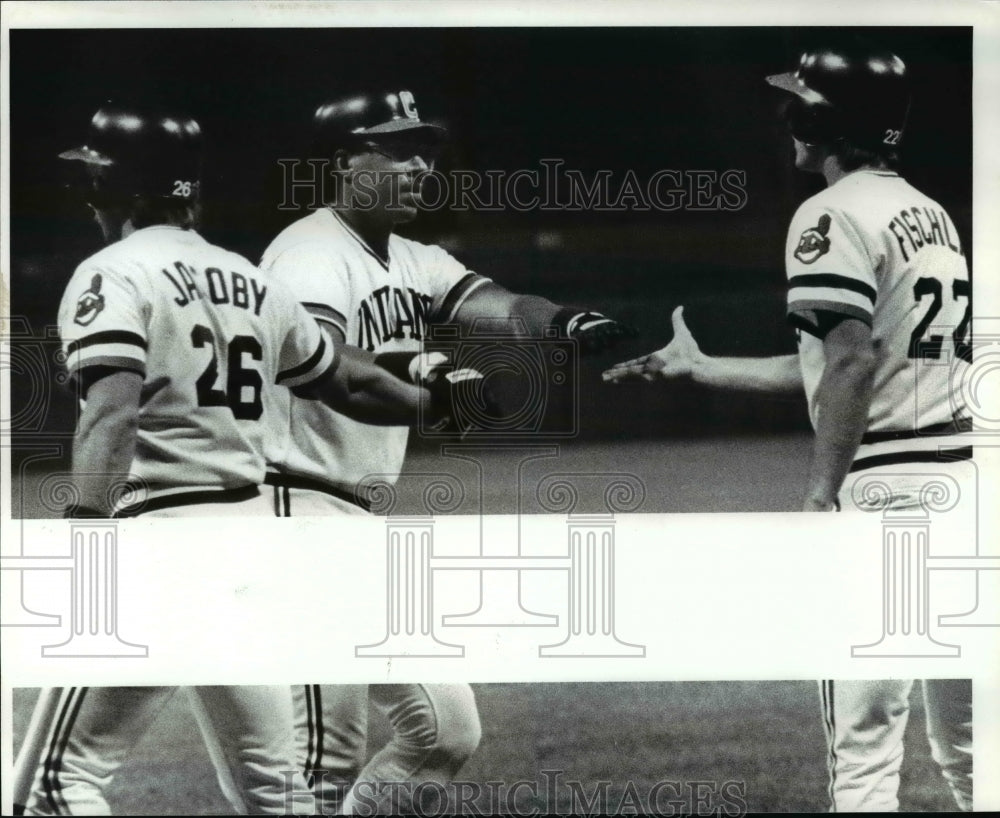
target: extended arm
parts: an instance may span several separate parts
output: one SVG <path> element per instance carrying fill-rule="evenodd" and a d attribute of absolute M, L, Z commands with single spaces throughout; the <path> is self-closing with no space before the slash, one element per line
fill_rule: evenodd
<path fill-rule="evenodd" d="M 86 403 L 80 418 L 73 447 L 73 480 L 79 495 L 77 502 L 67 510 L 67 515 L 109 517 L 112 511 L 114 484 L 123 482 L 129 474 L 135 451 L 138 420 L 139 402 L 143 379 L 136 371 L 113 370 L 93 381 L 86 393 Z"/>
<path fill-rule="evenodd" d="M 844 317 L 827 333 L 823 342 L 825 366 L 816 394 L 816 436 L 804 510 L 829 510 L 834 507 L 838 492 L 847 474 L 867 425 L 872 395 L 873 377 L 876 363 L 870 326 L 860 320 Z"/>
<path fill-rule="evenodd" d="M 659 351 L 616 365 L 604 373 L 604 380 L 615 383 L 625 380 L 668 380 L 676 378 L 689 378 L 697 383 L 719 389 L 744 391 L 776 395 L 802 394 L 803 382 L 797 356 L 793 355 L 757 358 L 712 357 L 703 353 L 683 320 L 683 307 L 677 307 L 672 314 L 674 337 L 669 344 Z"/>
<path fill-rule="evenodd" d="M 529 337 L 542 337 L 544 330 L 552 326 L 558 326 L 566 337 L 577 338 L 584 352 L 595 353 L 612 346 L 622 338 L 637 335 L 634 330 L 599 313 L 582 308 L 560 306 L 541 296 L 514 293 L 493 282 L 489 282 L 471 292 L 454 315 L 457 321 L 470 327 L 478 320 L 498 319 L 509 323 L 520 322 Z"/>
<path fill-rule="evenodd" d="M 691 376 L 695 382 L 716 388 L 776 395 L 794 395 L 803 393 L 803 382 L 797 355 L 789 355 L 760 358 L 718 357 L 705 356 L 692 369 Z"/>
<path fill-rule="evenodd" d="M 544 329 L 554 324 L 556 315 L 560 309 L 558 305 L 541 296 L 516 294 L 493 282 L 489 282 L 475 289 L 463 302 L 456 313 L 456 319 L 463 324 L 470 325 L 478 319 L 497 319 L 523 322 L 524 327 L 529 335 L 539 336 Z"/>
<path fill-rule="evenodd" d="M 338 356 L 334 365 L 325 376 L 307 386 L 294 389 L 294 394 L 299 397 L 321 401 L 331 408 L 353 419 L 370 425 L 389 426 L 408 426 L 416 424 L 422 412 L 431 412 L 431 396 L 427 389 L 405 381 L 376 363 L 373 353 L 346 344 L 334 337 L 331 329 L 330 338 L 337 344 Z"/>

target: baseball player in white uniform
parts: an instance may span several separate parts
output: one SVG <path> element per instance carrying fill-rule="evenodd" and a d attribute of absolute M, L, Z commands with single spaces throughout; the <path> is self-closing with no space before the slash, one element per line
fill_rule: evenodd
<path fill-rule="evenodd" d="M 865 45 L 806 52 L 795 72 L 768 77 L 768 82 L 789 95 L 788 121 L 794 139 L 796 168 L 825 176 L 827 188 L 802 204 L 793 218 L 787 240 L 788 316 L 799 338 L 799 354 L 765 359 L 709 357 L 701 353 L 678 307 L 673 316 L 675 338 L 661 351 L 618 365 L 604 374 L 607 381 L 688 377 L 707 386 L 772 393 L 805 392 L 816 437 L 803 509 L 823 511 L 864 507 L 869 497 L 851 491 L 855 480 L 877 473 L 890 488 L 891 497 L 879 499 L 896 510 L 920 505 L 921 472 L 951 471 L 963 482 L 971 465 L 970 417 L 956 388 L 969 361 L 970 277 L 956 228 L 944 208 L 902 179 L 895 169 L 909 103 L 905 66 L 897 56 Z M 912 680 L 822 681 L 821 694 L 830 755 L 831 797 L 835 811 L 890 811 L 898 808 L 897 792 Z M 961 809 L 972 807 L 971 690 L 970 681 L 926 680 L 924 684 L 932 749 Z"/>
<path fill-rule="evenodd" d="M 73 452 L 73 479 L 78 494 L 66 514 L 73 517 L 212 515 L 230 513 L 272 515 L 269 499 L 259 488 L 264 479 L 263 422 L 277 385 L 376 423 L 410 422 L 430 405 L 428 390 L 398 380 L 356 349 L 340 359 L 334 345 L 281 282 L 265 278 L 244 258 L 207 243 L 195 230 L 201 147 L 200 126 L 189 118 L 135 108 L 105 106 L 93 117 L 88 144 L 60 156 L 83 163 L 91 175 L 88 199 L 109 246 L 81 263 L 69 282 L 59 312 L 59 328 L 70 375 L 79 386 L 83 402 Z M 109 814 L 103 792 L 133 746 L 175 690 L 171 688 L 65 688 L 27 808 L 36 814 Z M 289 687 L 195 687 L 194 706 L 223 787 L 238 811 L 264 814 L 313 813 L 315 804 L 295 763 L 292 701 Z M 119 493 L 125 483 L 135 491 Z"/>
<path fill-rule="evenodd" d="M 430 324 L 456 322 L 467 325 L 481 317 L 522 320 L 528 331 L 540 337 L 544 328 L 555 324 L 589 351 L 603 348 L 631 330 L 597 312 L 561 307 L 539 296 L 515 294 L 468 269 L 440 247 L 418 243 L 394 234 L 395 225 L 415 219 L 420 203 L 416 178 L 431 167 L 445 136 L 444 129 L 420 120 L 413 94 L 404 90 L 359 95 L 320 106 L 316 113 L 311 158 L 329 160 L 340 181 L 330 203 L 295 222 L 278 235 L 264 253 L 261 268 L 287 285 L 333 339 L 375 353 L 377 361 L 396 373 L 417 378 L 433 362 L 420 355 Z M 394 738 L 363 768 L 367 698 L 364 687 L 308 685 L 297 689 L 301 758 L 308 774 L 313 772 L 318 802 L 327 810 L 339 807 L 345 812 L 395 809 L 393 783 L 450 780 L 477 746 L 481 734 L 473 693 L 468 684 L 371 686 L 371 699 L 388 715 Z M 288 449 L 273 454 L 269 477 L 278 515 L 360 513 L 368 507 L 361 479 L 371 474 L 398 475 L 403 465 L 409 428 L 377 429 L 294 397 L 273 438 L 287 432 Z M 356 782 L 341 803 L 341 791 Z"/>

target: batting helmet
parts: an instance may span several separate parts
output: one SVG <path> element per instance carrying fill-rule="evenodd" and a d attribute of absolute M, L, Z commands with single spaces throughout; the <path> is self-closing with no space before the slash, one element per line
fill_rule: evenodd
<path fill-rule="evenodd" d="M 786 114 L 791 133 L 799 140 L 809 144 L 828 144 L 845 139 L 859 147 L 877 150 L 890 150 L 898 146 L 904 132 L 909 108 L 910 98 L 905 65 L 899 57 L 889 52 L 863 46 L 817 49 L 803 53 L 796 71 L 766 77 L 768 84 L 794 95 Z"/>
<path fill-rule="evenodd" d="M 60 158 L 85 163 L 95 181 L 95 189 L 100 192 L 121 197 L 147 196 L 157 198 L 193 199 L 198 196 L 202 156 L 201 129 L 196 121 L 186 116 L 146 110 L 138 107 L 108 105 L 98 110 L 91 121 L 86 144 L 59 154 Z"/>
<path fill-rule="evenodd" d="M 439 145 L 445 141 L 447 134 L 446 128 L 420 120 L 413 93 L 406 90 L 362 94 L 325 103 L 316 109 L 313 124 L 313 155 L 330 153 L 339 147 L 349 147 L 363 141 L 376 141 L 388 139 L 404 139 L 410 142 Z"/>

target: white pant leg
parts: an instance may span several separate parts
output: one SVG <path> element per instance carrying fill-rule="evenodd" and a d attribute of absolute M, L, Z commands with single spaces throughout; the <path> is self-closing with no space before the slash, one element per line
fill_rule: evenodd
<path fill-rule="evenodd" d="M 224 770 L 234 784 L 249 814 L 283 815 L 288 814 L 315 815 L 313 799 L 295 759 L 292 698 L 289 686 L 206 686 L 193 689 L 204 708 L 198 719 L 214 757 L 221 751 Z M 220 781 L 225 791 L 227 782 L 224 778 Z"/>
<path fill-rule="evenodd" d="M 373 815 L 410 810 L 414 787 L 423 782 L 433 782 L 442 785 L 451 781 L 478 746 L 482 734 L 473 691 L 468 684 L 398 684 L 394 685 L 371 685 L 370 690 L 372 700 L 387 717 L 393 731 L 391 741 L 375 755 L 360 774 L 343 807 L 343 814 Z M 446 809 L 438 796 L 428 794 L 437 812 Z"/>
<path fill-rule="evenodd" d="M 842 511 L 880 512 L 884 510 L 920 509 L 927 502 L 933 503 L 937 494 L 935 484 L 944 486 L 945 496 L 950 496 L 950 492 L 955 490 L 955 486 L 945 486 L 939 483 L 938 477 L 942 475 L 953 479 L 957 487 L 958 496 L 963 504 L 959 509 L 969 507 L 976 502 L 978 473 L 974 461 L 967 460 L 933 463 L 907 463 L 877 466 L 848 474 L 837 497 Z"/>
<path fill-rule="evenodd" d="M 137 743 L 176 691 L 174 687 L 79 687 L 64 689 L 27 807 L 28 815 L 111 815 L 105 796 L 106 789 Z"/>
<path fill-rule="evenodd" d="M 913 680 L 825 680 L 819 684 L 828 745 L 830 781 L 829 790 L 833 811 L 898 811 L 899 774 L 903 758 L 903 739 L 909 715 L 909 697 Z"/>
<path fill-rule="evenodd" d="M 289 510 L 288 516 L 297 517 L 303 516 L 356 515 L 370 516 L 369 512 L 359 506 L 344 499 L 322 492 L 306 489 L 292 488 L 288 489 L 276 488 L 280 492 L 288 492 L 283 497 L 279 497 L 280 506 L 283 510 L 287 506 Z M 274 488 L 265 485 L 264 489 Z M 277 516 L 286 516 L 283 512 Z"/>
<path fill-rule="evenodd" d="M 323 815 L 334 815 L 339 812 L 345 796 L 358 777 L 365 763 L 367 746 L 368 700 L 368 685 L 294 685 L 292 689 L 295 712 L 296 760 L 315 796 L 317 812 Z"/>
<path fill-rule="evenodd" d="M 963 811 L 972 811 L 973 803 L 972 687 L 971 679 L 944 680 L 932 679 L 924 681 L 924 697 L 927 716 L 927 731 L 933 758 L 937 762 L 959 808 Z"/>

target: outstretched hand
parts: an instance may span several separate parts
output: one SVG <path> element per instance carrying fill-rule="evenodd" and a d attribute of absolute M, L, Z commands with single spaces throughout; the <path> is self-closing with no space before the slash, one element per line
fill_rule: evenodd
<path fill-rule="evenodd" d="M 635 328 L 597 312 L 588 310 L 578 310 L 565 306 L 557 312 L 553 322 L 561 327 L 567 336 L 578 341 L 580 352 L 584 355 L 592 355 L 599 354 L 613 347 L 622 340 L 635 337 L 639 334 Z"/>
<path fill-rule="evenodd" d="M 439 435 L 456 435 L 463 439 L 473 432 L 491 431 L 503 417 L 504 411 L 487 378 L 478 370 L 471 368 L 455 369 L 447 364 L 438 364 L 422 382 L 431 394 L 431 413 L 423 430 Z"/>
<path fill-rule="evenodd" d="M 676 307 L 671 316 L 674 336 L 668 345 L 655 352 L 617 364 L 604 372 L 602 376 L 604 381 L 615 383 L 622 381 L 635 380 L 653 381 L 661 378 L 665 379 L 690 377 L 695 364 L 703 357 L 698 345 L 683 319 L 683 307 Z"/>

